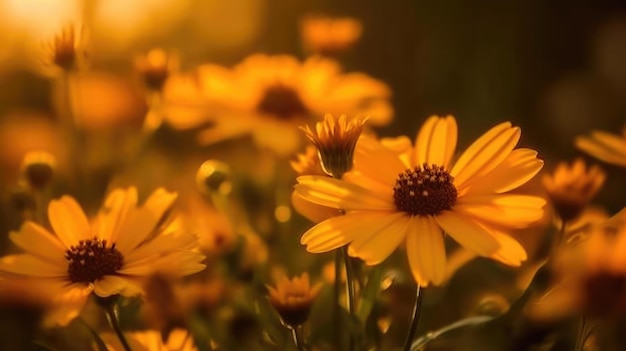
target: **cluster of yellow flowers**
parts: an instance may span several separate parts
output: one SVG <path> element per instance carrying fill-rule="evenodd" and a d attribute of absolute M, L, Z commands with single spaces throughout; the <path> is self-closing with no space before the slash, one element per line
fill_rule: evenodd
<path fill-rule="evenodd" d="M 552 233 L 547 236 L 546 255 L 531 251 L 537 274 L 526 286 L 528 295 L 521 318 L 543 321 L 583 316 L 579 340 L 587 340 L 586 318 L 626 314 L 626 228 L 622 214 L 594 216 L 589 203 L 603 186 L 607 174 L 598 166 L 587 166 L 583 160 L 558 164 L 552 173 L 543 172 L 543 191 L 531 185 L 544 166 L 535 149 L 520 147 L 521 129 L 508 122 L 498 123 L 461 151 L 457 151 L 459 124 L 454 116 L 429 116 L 414 135 L 379 138 L 373 128 L 390 123 L 394 116 L 389 85 L 364 73 L 344 73 L 334 55 L 350 48 L 361 35 L 362 27 L 357 20 L 308 17 L 302 22 L 303 46 L 312 55 L 302 60 L 290 55 L 253 54 L 231 68 L 209 62 L 181 72 L 179 55 L 157 48 L 135 59 L 135 69 L 144 87 L 147 111 L 143 127 L 133 135 L 130 150 L 104 181 L 97 182 L 105 166 L 84 162 L 91 148 L 76 101 L 77 81 L 86 58 L 78 33 L 69 26 L 53 39 L 47 63 L 55 68 L 57 119 L 68 143 L 65 158 L 43 149 L 23 156 L 17 193 L 11 196 L 21 222 L 7 234 L 12 246 L 0 260 L 0 305 L 32 305 L 43 311 L 42 326 L 71 326 L 81 320 L 90 333 L 89 341 L 68 346 L 73 349 L 130 350 L 333 349 L 378 349 L 381 337 L 368 337 L 364 331 L 374 321 L 381 336 L 389 331 L 389 323 L 406 326 L 405 350 L 415 350 L 417 331 L 425 288 L 444 286 L 464 263 L 478 256 L 508 267 L 521 267 L 531 254 L 521 230 L 543 231 L 550 206 L 555 218 Z M 400 275 L 386 266 L 390 262 L 407 276 L 415 293 L 411 321 L 390 321 L 376 307 Z M 626 137 L 600 132 L 575 140 L 577 147 L 602 161 L 626 167 Z M 194 151 L 174 150 L 175 156 L 161 154 L 155 140 L 168 131 L 194 137 Z M 312 324 L 315 303 L 323 305 L 316 325 L 333 324 L 330 337 L 318 337 Z M 334 270 L 330 285 L 311 283 L 310 275 L 321 276 L 320 262 Z M 103 330 L 93 315 L 94 306 L 103 310 L 114 333 Z M 535 280 L 548 269 L 550 280 L 541 286 Z M 305 255 L 304 249 L 313 254 L 334 252 L 334 261 L 328 266 L 328 255 Z M 216 150 L 217 159 L 206 160 L 207 150 Z M 248 139 L 254 141 L 242 151 L 236 148 Z"/>

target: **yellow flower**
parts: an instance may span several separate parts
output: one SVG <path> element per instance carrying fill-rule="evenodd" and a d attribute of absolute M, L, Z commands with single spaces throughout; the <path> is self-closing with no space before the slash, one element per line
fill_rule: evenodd
<path fill-rule="evenodd" d="M 308 273 L 304 273 L 300 276 L 289 279 L 284 276 L 277 281 L 275 288 L 271 286 L 267 285 L 270 302 L 279 314 L 286 325 L 292 327 L 296 327 L 303 324 L 308 318 L 311 306 L 322 288 L 321 282 L 311 287 Z"/>
<path fill-rule="evenodd" d="M 543 179 L 543 184 L 555 210 L 560 218 L 565 221 L 569 221 L 577 218 L 585 207 L 596 194 L 603 184 L 605 179 L 605 174 L 598 166 L 593 166 L 588 169 L 582 159 L 578 158 L 569 166 L 565 162 L 560 162 L 552 175 L 544 175 Z"/>
<path fill-rule="evenodd" d="M 311 142 L 316 146 L 325 173 L 339 179 L 348 171 L 352 168 L 354 151 L 357 141 L 361 134 L 364 125 L 367 119 L 361 119 L 357 118 L 353 119 L 348 123 L 344 114 L 337 118 L 328 114 L 324 116 L 324 122 L 317 122 L 314 133 L 307 125 L 302 129 Z"/>
<path fill-rule="evenodd" d="M 126 333 L 126 337 L 130 347 L 134 351 L 197 351 L 193 339 L 187 330 L 179 329 L 175 329 L 169 334 L 168 339 L 164 341 L 159 331 L 151 330 L 142 331 L 138 332 Z M 102 335 L 102 339 L 105 343 L 109 351 L 125 351 L 115 334 L 110 333 L 106 333 Z"/>
<path fill-rule="evenodd" d="M 445 277 L 446 259 L 442 231 L 448 234 L 462 246 L 481 256 L 492 258 L 509 265 L 518 265 L 527 258 L 524 248 L 506 233 L 508 229 L 525 227 L 543 217 L 545 200 L 534 196 L 505 194 L 529 181 L 542 168 L 543 162 L 536 158 L 537 152 L 529 149 L 514 149 L 520 137 L 520 129 L 507 122 L 495 126 L 476 141 L 452 165 L 457 139 L 457 124 L 452 116 L 442 118 L 434 116 L 428 119 L 419 131 L 410 158 L 403 147 L 392 151 L 371 138 L 361 138 L 355 151 L 354 168 L 340 180 L 327 177 L 311 176 L 299 177 L 295 190 L 308 201 L 346 211 L 345 215 L 332 218 L 320 223 L 302 235 L 301 242 L 312 253 L 326 252 L 349 244 L 349 254 L 361 258 L 369 265 L 376 265 L 386 259 L 401 243 L 405 242 L 409 265 L 416 281 L 421 285 L 440 284 Z"/>
<path fill-rule="evenodd" d="M 593 131 L 589 137 L 578 137 L 575 142 L 577 147 L 583 151 L 598 159 L 611 164 L 623 167 L 626 167 L 626 127 L 620 136 L 601 131 Z"/>
<path fill-rule="evenodd" d="M 258 54 L 249 57 L 232 69 L 210 64 L 200 66 L 192 78 L 184 75 L 175 76 L 165 86 L 165 98 L 168 108 L 168 120 L 175 128 L 192 128 L 212 121 L 214 125 L 199 134 L 199 141 L 204 144 L 214 143 L 237 136 L 251 135 L 260 146 L 268 147 L 281 154 L 289 154 L 298 148 L 302 139 L 297 127 L 306 123 L 313 118 L 320 118 L 327 113 L 338 115 L 342 114 L 367 116 L 372 125 L 384 125 L 391 120 L 390 90 L 386 84 L 361 73 L 342 74 L 336 61 L 319 57 L 312 57 L 303 62 L 286 55 L 271 56 Z M 202 113 L 190 113 L 190 105 L 196 105 Z"/>
<path fill-rule="evenodd" d="M 87 295 L 92 292 L 101 297 L 106 297 L 117 294 L 128 296 L 143 294 L 141 283 L 145 277 L 156 271 L 178 277 L 194 273 L 203 269 L 203 256 L 192 251 L 196 241 L 195 236 L 158 225 L 160 220 L 176 198 L 176 194 L 158 188 L 141 206 L 137 206 L 137 190 L 133 187 L 126 189 L 117 189 L 109 195 L 103 207 L 91 224 L 77 202 L 69 195 L 50 202 L 48 210 L 48 218 L 54 233 L 33 222 L 25 222 L 19 232 L 12 232 L 9 236 L 12 242 L 26 253 L 4 256 L 0 261 L 0 271 L 19 278 L 31 278 L 40 284 L 46 282 L 51 296 L 62 296 L 80 294 Z"/>
<path fill-rule="evenodd" d="M 146 87 L 151 90 L 160 91 L 163 87 L 168 77 L 178 69 L 179 61 L 177 54 L 169 54 L 160 48 L 156 48 L 151 50 L 144 56 L 137 57 L 135 60 L 135 66 L 143 81 Z"/>
<path fill-rule="evenodd" d="M 335 18 L 322 16 L 307 16 L 300 21 L 300 30 L 303 44 L 308 51 L 316 53 L 333 55 L 344 51 L 357 42 L 362 33 L 362 26 L 360 22 L 354 18 L 342 17 Z"/>
<path fill-rule="evenodd" d="M 615 226 L 610 220 L 598 225 L 594 225 L 586 237 L 563 247 L 558 253 L 553 264 L 553 268 L 558 279 L 552 288 L 531 305 L 529 312 L 532 317 L 539 319 L 558 319 L 580 313 L 591 317 L 622 316 L 626 314 L 626 226 L 622 224 Z"/>

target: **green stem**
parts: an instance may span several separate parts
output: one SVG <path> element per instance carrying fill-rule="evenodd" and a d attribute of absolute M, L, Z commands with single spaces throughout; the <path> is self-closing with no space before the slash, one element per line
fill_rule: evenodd
<path fill-rule="evenodd" d="M 290 327 L 291 332 L 293 341 L 295 346 L 299 351 L 303 351 L 305 350 L 303 341 L 300 333 L 299 332 L 299 327 Z"/>
<path fill-rule="evenodd" d="M 418 283 L 416 290 L 416 296 L 415 303 L 413 309 L 412 317 L 407 336 L 403 349 L 405 351 L 410 351 L 412 347 L 411 348 L 417 329 L 421 313 L 422 295 L 421 291 L 421 287 Z"/>
<path fill-rule="evenodd" d="M 354 276 L 352 264 L 352 260 L 348 254 L 348 245 L 341 248 L 344 261 L 346 274 L 347 307 L 349 314 L 351 318 L 356 318 L 355 315 L 356 311 L 355 306 Z M 355 343 L 354 336 L 351 331 L 349 334 L 349 350 L 355 350 Z"/>
<path fill-rule="evenodd" d="M 115 303 L 107 303 L 102 305 L 108 321 L 111 327 L 115 332 L 117 336 L 125 351 L 132 351 L 121 329 L 117 318 L 117 314 L 116 310 Z"/>

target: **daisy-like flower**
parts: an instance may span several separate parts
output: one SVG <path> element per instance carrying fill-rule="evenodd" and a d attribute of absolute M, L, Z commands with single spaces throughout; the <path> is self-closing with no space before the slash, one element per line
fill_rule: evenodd
<path fill-rule="evenodd" d="M 91 224 L 76 200 L 67 195 L 50 202 L 47 215 L 54 233 L 33 222 L 25 222 L 19 231 L 10 233 L 10 240 L 26 253 L 10 255 L 0 258 L 0 271 L 18 278 L 31 278 L 39 284 L 47 284 L 49 295 L 54 297 L 80 294 L 87 296 L 92 292 L 101 298 L 117 294 L 131 296 L 143 294 L 142 279 L 156 271 L 176 277 L 188 275 L 202 270 L 205 266 L 200 263 L 205 257 L 193 251 L 196 241 L 196 236 L 158 225 L 164 214 L 171 206 L 177 195 L 161 189 L 157 190 L 138 208 L 137 190 L 133 187 L 126 189 L 117 189 L 109 195 L 102 209 Z"/>
<path fill-rule="evenodd" d="M 443 232 L 447 233 L 462 246 L 480 256 L 489 257 L 510 265 L 518 265 L 527 258 L 524 248 L 506 233 L 509 229 L 525 227 L 543 217 L 545 200 L 536 196 L 506 194 L 527 182 L 541 169 L 543 162 L 536 158 L 537 151 L 523 148 L 514 149 L 520 137 L 520 129 L 507 122 L 495 126 L 471 145 L 453 165 L 452 161 L 457 141 L 457 124 L 452 116 L 442 118 L 434 116 L 428 119 L 418 133 L 414 148 L 406 150 L 403 142 L 395 143 L 399 150 L 392 151 L 373 139 L 362 137 L 357 144 L 353 169 L 340 180 L 327 177 L 311 176 L 298 177 L 295 189 L 299 195 L 311 202 L 346 211 L 345 215 L 331 218 L 316 225 L 302 236 L 301 241 L 313 253 L 327 252 L 349 244 L 348 254 L 361 258 L 369 265 L 379 264 L 404 242 L 410 267 L 416 281 L 423 286 L 441 283 L 445 277 L 446 261 Z"/>
<path fill-rule="evenodd" d="M 589 137 L 577 137 L 575 143 L 578 148 L 592 156 L 604 162 L 622 167 L 626 167 L 626 128 L 624 128 L 621 135 L 616 135 L 601 131 L 593 131 Z"/>
<path fill-rule="evenodd" d="M 587 168 L 584 161 L 578 157 L 570 166 L 566 163 L 560 162 L 552 175 L 545 174 L 542 180 L 544 187 L 559 218 L 565 221 L 569 221 L 574 219 L 579 216 L 582 211 L 603 185 L 606 175 L 598 166 L 594 166 Z"/>
<path fill-rule="evenodd" d="M 306 50 L 315 53 L 332 55 L 343 52 L 351 47 L 360 38 L 363 29 L 362 25 L 357 19 L 346 17 L 340 17 L 336 18 L 321 16 L 305 16 L 300 23 L 300 30 L 303 44 Z"/>
<path fill-rule="evenodd" d="M 326 113 L 337 115 L 343 114 L 368 116 L 371 125 L 384 125 L 391 120 L 392 110 L 389 100 L 391 93 L 387 85 L 362 73 L 343 74 L 335 61 L 319 57 L 312 57 L 302 62 L 291 56 L 283 55 L 271 56 L 259 54 L 249 57 L 232 69 L 210 64 L 200 66 L 191 79 L 188 75 L 173 76 L 165 86 L 165 100 L 168 107 L 168 120 L 176 128 L 200 127 L 203 123 L 212 122 L 213 126 L 199 133 L 199 141 L 205 145 L 242 135 L 252 135 L 259 146 L 268 147 L 280 154 L 290 154 L 300 146 L 302 138 L 297 126 L 306 124 L 313 119 L 321 118 Z M 202 111 L 211 111 L 204 113 L 190 113 L 194 104 Z M 194 83 L 197 91 L 193 91 Z"/>
<path fill-rule="evenodd" d="M 321 290 L 322 286 L 321 282 L 311 287 L 308 273 L 304 273 L 291 279 L 284 276 L 276 282 L 276 288 L 268 285 L 269 297 L 270 302 L 279 314 L 283 322 L 288 326 L 294 328 L 303 324 L 308 318 L 311 306 Z"/>
<path fill-rule="evenodd" d="M 163 340 L 161 332 L 154 330 L 149 330 L 129 333 L 125 334 L 130 347 L 134 351 L 196 351 L 197 349 L 189 332 L 183 329 L 174 329 L 169 335 L 167 340 Z M 118 338 L 114 334 L 108 333 L 102 334 L 102 339 L 105 343 L 109 351 L 125 351 Z"/>

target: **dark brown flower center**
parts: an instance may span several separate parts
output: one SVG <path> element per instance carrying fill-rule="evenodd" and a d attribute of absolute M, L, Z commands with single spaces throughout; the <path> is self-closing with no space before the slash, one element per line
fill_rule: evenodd
<path fill-rule="evenodd" d="M 96 281 L 106 275 L 114 274 L 123 267 L 123 256 L 116 248 L 114 243 L 107 247 L 107 241 L 94 237 L 93 239 L 81 240 L 77 246 L 72 246 L 66 251 L 65 256 L 68 263 L 68 272 L 70 280 L 75 283 L 88 283 Z"/>
<path fill-rule="evenodd" d="M 453 183 L 453 178 L 443 166 L 425 164 L 420 167 L 416 167 L 412 169 L 408 169 L 398 175 L 394 188 L 394 202 L 398 210 L 414 215 L 426 216 L 429 215 L 436 215 L 445 210 L 450 210 L 457 200 L 457 190 Z"/>
<path fill-rule="evenodd" d="M 276 85 L 266 89 L 265 94 L 257 108 L 259 112 L 276 116 L 281 119 L 290 119 L 294 117 L 307 114 L 308 110 L 295 90 L 289 87 L 282 85 Z"/>

